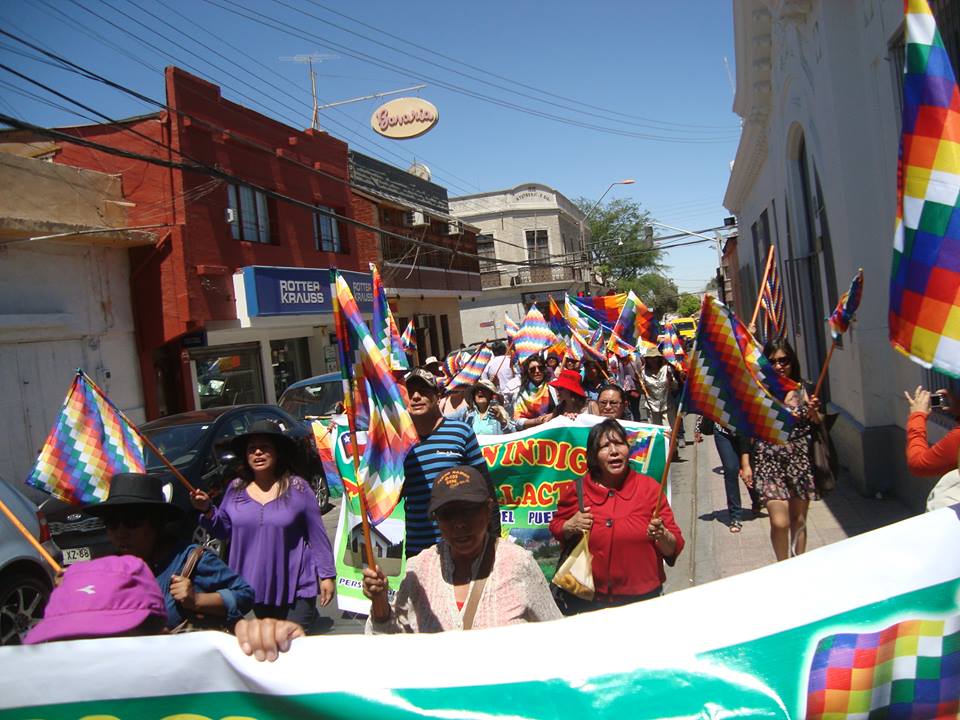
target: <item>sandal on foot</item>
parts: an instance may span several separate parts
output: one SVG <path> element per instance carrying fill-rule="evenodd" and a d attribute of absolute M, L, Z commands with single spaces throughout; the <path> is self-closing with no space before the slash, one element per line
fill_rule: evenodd
<path fill-rule="evenodd" d="M 733 521 L 735 522 L 730 523 L 729 528 L 730 533 L 737 533 L 741 532 L 742 528 L 742 524 L 738 521 Z"/>

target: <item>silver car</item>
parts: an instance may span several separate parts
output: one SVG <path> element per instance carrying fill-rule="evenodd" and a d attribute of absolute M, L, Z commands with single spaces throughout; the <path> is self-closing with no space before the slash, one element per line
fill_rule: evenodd
<path fill-rule="evenodd" d="M 18 645 L 30 628 L 40 619 L 53 586 L 53 571 L 36 550 L 13 525 L 5 514 L 0 513 L 0 645 Z M 43 514 L 33 502 L 19 489 L 0 478 L 0 499 L 53 557 L 58 557 L 59 551 L 53 542 Z"/>

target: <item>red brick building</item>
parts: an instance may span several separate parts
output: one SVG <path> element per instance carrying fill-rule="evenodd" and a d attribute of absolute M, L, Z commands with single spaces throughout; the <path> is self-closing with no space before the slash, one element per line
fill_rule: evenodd
<path fill-rule="evenodd" d="M 378 263 L 401 329 L 411 317 L 416 320 L 420 358 L 448 353 L 462 342 L 458 301 L 481 291 L 478 259 L 450 255 L 440 247 L 476 254 L 476 231 L 449 215 L 446 189 L 394 167 L 348 151 L 347 144 L 322 132 L 298 130 L 221 97 L 220 88 L 174 67 L 165 70 L 166 110 L 117 122 L 59 129 L 91 142 L 167 162 L 202 166 L 238 179 L 233 182 L 205 172 L 168 167 L 67 142 L 54 142 L 22 130 L 0 133 L 0 151 L 18 152 L 39 142 L 52 162 L 117 175 L 121 180 L 128 227 L 149 227 L 158 239 L 154 245 L 129 249 L 130 289 L 144 402 L 143 413 L 147 419 L 201 407 L 254 402 L 274 402 L 290 382 L 339 369 L 329 294 L 329 267 L 344 270 L 363 312 L 371 308 L 369 262 Z M 403 237 L 389 237 L 331 217 L 326 210 Z M 430 244 L 419 249 L 404 237 Z"/>

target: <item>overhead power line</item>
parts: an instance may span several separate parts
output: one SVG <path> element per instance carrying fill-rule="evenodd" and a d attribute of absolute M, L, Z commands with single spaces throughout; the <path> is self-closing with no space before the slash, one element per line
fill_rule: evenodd
<path fill-rule="evenodd" d="M 540 89 L 522 82 L 479 67 L 429 48 L 360 20 L 314 0 L 308 0 L 312 5 L 322 8 L 326 11 L 398 41 L 419 49 L 446 60 L 507 82 L 512 83 L 527 90 L 558 99 L 566 103 L 589 108 L 600 112 L 646 123 L 653 125 L 663 125 L 667 127 L 654 129 L 687 128 L 709 130 L 739 130 L 739 126 L 720 126 L 689 124 L 669 122 L 608 109 L 548 91 Z"/>
<path fill-rule="evenodd" d="M 408 243 L 437 250 L 452 256 L 464 257 L 492 264 L 520 267 L 553 267 L 549 264 L 503 260 L 495 258 L 484 258 L 475 253 L 469 253 L 427 241 L 419 240 L 371 225 L 320 206 L 284 194 L 205 164 L 184 163 L 146 155 L 95 142 L 57 130 L 36 125 L 0 112 L 0 122 L 16 129 L 26 130 L 38 135 L 59 140 L 124 158 L 133 159 L 166 168 L 210 176 L 241 186 L 245 186 L 261 193 L 268 198 L 295 205 L 359 228 Z M 554 267 L 566 267 L 561 264 Z"/>
<path fill-rule="evenodd" d="M 402 50 L 381 41 L 320 17 L 294 6 L 283 0 L 273 0 L 275 3 L 332 27 L 360 38 L 391 51 L 396 52 L 434 67 L 512 94 L 529 101 L 531 100 L 569 111 L 571 100 L 566 100 L 562 103 L 552 100 L 533 97 L 527 92 L 517 90 L 453 68 L 447 63 L 442 64 L 431 59 Z M 602 114 L 589 109 L 579 110 L 581 114 L 634 127 L 642 127 L 662 131 L 672 129 L 653 126 L 648 123 L 632 120 L 611 118 L 608 114 Z M 463 65 L 449 56 L 441 56 L 446 60 Z M 703 132 L 703 130 L 686 129 L 682 132 Z M 735 127 L 724 128 L 731 131 L 740 131 Z M 581 103 L 571 101 L 582 107 L 586 107 Z M 421 47 L 407 42 L 410 46 Z M 312 3 L 320 7 L 326 7 L 316 3 Z M 526 86 L 527 90 L 534 89 Z M 710 129 L 715 133 L 717 129 Z"/>
<path fill-rule="evenodd" d="M 162 56 L 169 58 L 176 64 L 189 68 L 200 75 L 256 105 L 272 111 L 293 126 L 297 126 L 298 121 L 265 105 L 220 79 L 177 57 L 165 49 L 143 40 L 139 36 L 79 3 L 75 5 L 101 22 L 140 42 Z M 151 17 L 221 58 L 297 103 L 301 100 L 289 92 L 282 90 L 264 77 L 217 51 L 202 41 L 192 36 L 138 5 L 131 0 L 127 2 Z M 335 119 L 327 117 L 326 122 L 340 128 L 353 139 L 348 142 L 352 147 L 359 148 L 385 162 L 390 163 L 375 147 L 404 162 L 413 162 L 416 156 L 406 158 L 389 148 L 358 133 Z M 163 69 L 154 67 L 140 58 L 114 43 L 108 38 L 42 0 L 38 0 L 56 14 L 58 19 L 71 25 L 98 41 L 106 44 L 151 71 L 161 73 Z M 167 42 L 175 45 L 202 61 L 235 79 L 245 87 L 253 87 L 246 81 L 180 45 L 155 29 L 118 10 L 104 0 L 100 0 L 109 8 L 146 28 Z M 262 66 L 250 56 L 218 36 L 214 36 L 223 44 L 270 73 L 299 90 L 298 86 L 281 74 L 266 66 Z M 299 110 L 261 90 L 256 90 L 277 104 L 298 115 Z M 457 179 L 454 174 L 427 158 L 420 157 L 421 161 L 426 162 L 444 174 Z M 367 127 L 346 113 L 335 110 L 345 119 L 363 129 Z M 179 13 L 170 7 L 180 18 L 211 35 L 205 28 Z M 455 182 L 449 183 L 464 190 L 469 189 Z"/>
<path fill-rule="evenodd" d="M 732 138 L 681 138 L 660 136 L 613 128 L 580 121 L 527 107 L 466 88 L 439 78 L 421 73 L 395 63 L 386 62 L 368 54 L 356 51 L 345 45 L 328 40 L 314 34 L 310 34 L 292 25 L 276 20 L 272 17 L 246 7 L 236 2 L 231 5 L 222 4 L 214 0 L 203 0 L 203 2 L 233 14 L 302 39 L 307 40 L 345 55 L 401 75 L 416 81 L 428 81 L 432 84 L 449 90 L 456 93 L 519 112 L 563 124 L 613 135 L 665 142 L 694 144 L 727 142 Z"/>

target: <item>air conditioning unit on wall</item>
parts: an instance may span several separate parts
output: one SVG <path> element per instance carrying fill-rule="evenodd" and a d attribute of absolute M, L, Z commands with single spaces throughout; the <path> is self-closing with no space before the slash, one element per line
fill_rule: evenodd
<path fill-rule="evenodd" d="M 404 214 L 404 225 L 408 227 L 420 227 L 428 225 L 429 221 L 423 212 L 419 211 L 409 211 Z"/>
<path fill-rule="evenodd" d="M 453 220 L 448 222 L 447 229 L 447 236 L 458 236 L 463 233 L 462 224 L 459 220 Z"/>

